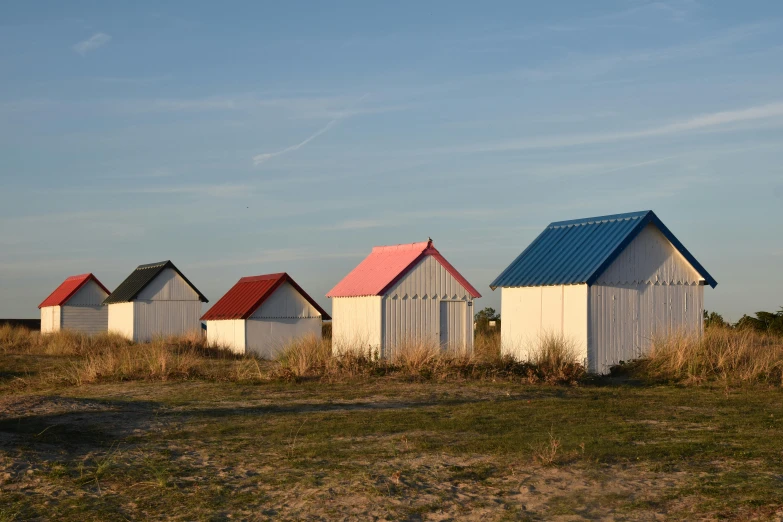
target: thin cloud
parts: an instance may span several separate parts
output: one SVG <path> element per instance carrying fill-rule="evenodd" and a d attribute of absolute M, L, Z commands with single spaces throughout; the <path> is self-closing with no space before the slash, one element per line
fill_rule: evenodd
<path fill-rule="evenodd" d="M 107 44 L 112 38 L 110 35 L 100 32 L 93 35 L 88 39 L 78 43 L 73 46 L 74 51 L 83 56 L 88 52 L 95 50 Z"/>
<path fill-rule="evenodd" d="M 357 252 L 340 252 L 330 253 L 299 248 L 300 249 L 283 249 L 269 250 L 259 254 L 243 255 L 239 257 L 209 260 L 189 264 L 189 269 L 199 269 L 234 266 L 257 265 L 263 265 L 269 263 L 296 262 L 294 261 L 321 259 L 338 259 L 358 257 L 364 254 Z"/>
<path fill-rule="evenodd" d="M 357 230 L 375 228 L 388 227 L 393 225 L 393 221 L 387 220 L 365 219 L 358 220 L 349 220 L 343 221 L 331 226 L 322 227 L 323 230 Z"/>
<path fill-rule="evenodd" d="M 327 132 L 339 122 L 343 118 L 339 118 L 332 120 L 325 126 L 301 142 L 281 150 L 275 152 L 259 154 L 253 157 L 253 162 L 254 166 L 258 166 L 270 159 L 299 149 L 307 144 L 319 136 Z"/>
<path fill-rule="evenodd" d="M 115 193 L 158 194 L 201 195 L 219 197 L 232 197 L 243 196 L 249 193 L 253 189 L 249 185 L 241 184 L 216 184 L 214 185 L 184 185 L 132 188 L 114 189 L 108 189 L 104 192 Z"/>
<path fill-rule="evenodd" d="M 659 126 L 644 129 L 621 132 L 557 136 L 509 141 L 482 145 L 467 149 L 472 152 L 492 152 L 539 149 L 548 149 L 616 142 L 681 134 L 694 131 L 704 131 L 734 124 L 776 118 L 783 116 L 783 101 L 732 111 L 723 111 L 701 115 L 681 121 Z"/>

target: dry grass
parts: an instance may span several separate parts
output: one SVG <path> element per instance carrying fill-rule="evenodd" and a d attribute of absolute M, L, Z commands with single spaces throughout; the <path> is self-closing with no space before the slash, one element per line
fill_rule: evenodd
<path fill-rule="evenodd" d="M 242 382 L 290 381 L 316 379 L 332 382 L 379 377 L 401 378 L 407 380 L 504 380 L 535 383 L 577 384 L 581 366 L 573 367 L 557 358 L 556 347 L 549 345 L 540 366 L 500 356 L 499 336 L 476 336 L 474 353 L 456 349 L 444 349 L 436 342 L 413 340 L 396 347 L 390 359 L 379 359 L 377 351 L 349 347 L 333 354 L 331 340 L 313 336 L 300 338 L 280 347 L 273 362 L 264 361 L 251 356 L 241 356 L 209 344 L 200 334 L 157 339 L 149 343 L 133 343 L 120 336 L 108 333 L 92 336 L 66 331 L 44 335 L 21 328 L 3 327 L 0 331 L 0 352 L 8 355 L 49 356 L 65 362 L 39 370 L 37 386 L 80 385 L 101 382 L 139 380 L 199 379 Z M 0 381 L 0 386 L 27 388 L 36 384 L 33 378 L 16 379 L 13 385 Z"/>
<path fill-rule="evenodd" d="M 474 340 L 474 356 L 485 361 L 498 361 L 501 357 L 500 331 L 494 331 L 487 333 L 476 333 Z"/>
<path fill-rule="evenodd" d="M 330 364 L 332 357 L 332 350 L 330 342 L 314 335 L 310 335 L 293 340 L 283 347 L 276 359 L 282 376 L 290 375 L 298 378 L 324 374 Z"/>
<path fill-rule="evenodd" d="M 575 384 L 585 377 L 585 368 L 579 361 L 577 348 L 573 340 L 562 335 L 550 332 L 546 332 L 541 335 L 534 346 L 528 351 L 530 360 L 531 370 L 542 382 L 557 383 L 570 383 Z"/>
<path fill-rule="evenodd" d="M 78 385 L 106 381 L 143 380 L 147 379 L 158 380 L 219 377 L 219 370 L 214 363 L 214 359 L 236 359 L 235 355 L 217 346 L 210 346 L 200 334 L 186 335 L 156 339 L 149 343 L 134 343 L 117 334 L 107 333 L 88 335 L 71 331 L 65 331 L 43 334 L 25 329 L 5 326 L 0 329 L 0 353 L 65 358 L 69 364 L 57 366 L 46 375 L 41 375 L 40 379 L 50 384 L 69 384 Z"/>
<path fill-rule="evenodd" d="M 0 327 L 0 353 L 21 353 L 39 355 L 81 356 L 106 350 L 129 346 L 131 342 L 116 334 L 106 333 L 91 335 L 65 330 L 52 333 L 43 334 L 20 327 L 13 327 L 6 325 Z"/>
<path fill-rule="evenodd" d="M 442 349 L 436 342 L 413 341 L 397 346 L 389 360 L 379 359 L 377 353 L 367 350 L 345 350 L 333 356 L 331 341 L 313 336 L 298 339 L 282 347 L 274 361 L 268 362 L 249 356 L 240 356 L 207 343 L 199 334 L 158 339 L 149 343 L 135 343 L 109 333 L 92 336 L 66 331 L 44 335 L 21 328 L 4 327 L 0 328 L 0 354 L 37 361 L 38 371 L 35 378 L 11 368 L 12 379 L 0 382 L 0 387 L 27 387 L 44 383 L 49 386 L 86 384 L 100 382 L 138 380 L 200 379 L 242 382 L 313 379 L 329 382 L 385 377 L 409 380 L 503 380 L 520 382 L 575 385 L 584 381 L 585 371 L 571 342 L 559 335 L 544 335 L 528 353 L 531 360 L 523 362 L 499 354 L 499 336 L 476 336 L 473 353 Z M 709 327 L 702 338 L 677 335 L 655 340 L 648 357 L 623 366 L 621 370 L 643 380 L 680 382 L 690 384 L 718 381 L 728 384 L 759 383 L 783 386 L 783 339 L 747 331 Z"/>
<path fill-rule="evenodd" d="M 783 338 L 762 334 L 749 330 L 739 330 L 717 327 L 705 329 L 704 335 L 700 337 L 680 334 L 654 339 L 648 357 L 632 363 L 627 367 L 631 374 L 651 380 L 667 380 L 695 384 L 716 380 L 734 384 L 751 383 L 763 383 L 778 386 L 783 385 Z"/>

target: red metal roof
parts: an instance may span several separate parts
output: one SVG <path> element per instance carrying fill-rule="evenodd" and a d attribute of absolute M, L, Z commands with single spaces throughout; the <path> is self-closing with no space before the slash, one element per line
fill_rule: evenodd
<path fill-rule="evenodd" d="M 107 295 L 111 293 L 91 272 L 86 274 L 76 275 L 66 278 L 64 282 L 55 289 L 37 308 L 53 306 L 62 306 L 83 286 L 92 279 L 105 291 Z"/>
<path fill-rule="evenodd" d="M 384 295 L 385 291 L 400 279 L 423 258 L 427 256 L 433 256 L 468 292 L 472 297 L 477 298 L 481 297 L 478 291 L 435 249 L 431 241 L 389 246 L 376 246 L 366 258 L 328 293 L 326 297 L 350 297 Z"/>
<path fill-rule="evenodd" d="M 332 318 L 286 273 L 277 273 L 265 275 L 246 277 L 242 278 L 200 318 L 205 321 L 214 320 L 248 319 L 273 293 L 276 289 L 286 281 L 294 287 L 312 306 L 318 310 L 323 319 L 329 320 Z"/>

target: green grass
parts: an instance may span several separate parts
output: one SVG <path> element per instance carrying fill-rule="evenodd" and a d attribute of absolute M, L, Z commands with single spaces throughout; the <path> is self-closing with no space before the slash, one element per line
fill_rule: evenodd
<path fill-rule="evenodd" d="M 0 492 L 0 515 L 7 519 L 50 518 L 92 520 L 155 518 L 219 520 L 228 516 L 293 519 L 385 516 L 395 519 L 419 520 L 442 511 L 455 517 L 492 519 L 546 519 L 556 516 L 648 518 L 655 512 L 666 518 L 718 517 L 771 519 L 783 503 L 783 391 L 752 386 L 728 391 L 718 387 L 630 386 L 555 387 L 497 383 L 405 383 L 381 380 L 333 385 L 318 383 L 248 385 L 216 382 L 139 382 L 96 385 L 5 397 L 2 404 L 32 404 L 0 419 L 0 474 L 8 473 Z M 560 446 L 551 466 L 536 464 L 535 449 L 554 438 Z"/>
<path fill-rule="evenodd" d="M 305 343 L 276 362 L 239 358 L 195 339 L 172 339 L 136 346 L 111 336 L 85 337 L 67 332 L 51 337 L 0 328 L 0 520 L 54 519 L 76 520 L 379 519 L 547 520 L 552 518 L 653 519 L 773 519 L 783 516 L 783 393 L 780 383 L 780 342 L 715 330 L 704 343 L 671 338 L 648 358 L 608 378 L 585 377 L 578 365 L 563 363 L 551 349 L 547 364 L 525 365 L 492 356 L 474 358 L 434 357 L 412 350 L 406 363 L 386 363 L 359 357 L 313 359 L 309 350 L 324 351 L 321 343 Z"/>

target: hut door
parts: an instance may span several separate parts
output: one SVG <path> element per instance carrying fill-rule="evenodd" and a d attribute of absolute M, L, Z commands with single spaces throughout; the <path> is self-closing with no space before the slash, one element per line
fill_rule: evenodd
<path fill-rule="evenodd" d="M 445 348 L 464 348 L 466 326 L 465 321 L 466 313 L 465 308 L 467 304 L 463 301 L 441 301 L 440 306 L 440 343 Z"/>

